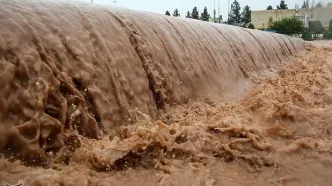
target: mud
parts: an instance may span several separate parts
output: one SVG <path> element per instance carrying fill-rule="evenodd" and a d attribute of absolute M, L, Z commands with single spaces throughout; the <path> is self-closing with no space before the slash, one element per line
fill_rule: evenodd
<path fill-rule="evenodd" d="M 155 14 L 79 3 L 41 1 L 0 1 L 0 24 L 6 26 L 0 28 L 0 181 L 14 183 L 22 179 L 26 185 L 250 185 L 330 185 L 332 181 L 331 105 L 332 101 L 331 81 L 332 49 L 329 42 L 306 43 L 299 39 L 258 31 L 185 19 L 178 19 Z"/>

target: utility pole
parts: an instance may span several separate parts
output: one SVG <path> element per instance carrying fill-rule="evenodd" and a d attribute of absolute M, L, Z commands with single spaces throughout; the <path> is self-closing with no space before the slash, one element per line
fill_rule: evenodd
<path fill-rule="evenodd" d="M 218 17 L 219 23 L 221 23 L 220 16 L 220 0 L 218 0 Z"/>
<path fill-rule="evenodd" d="M 213 11 L 214 15 L 214 18 L 213 19 L 215 24 L 216 20 L 216 4 L 215 0 L 214 1 L 214 13 Z"/>
<path fill-rule="evenodd" d="M 228 20 L 226 21 L 229 21 L 230 9 L 230 0 L 228 0 Z"/>
<path fill-rule="evenodd" d="M 309 23 L 308 11 L 309 7 L 308 9 L 309 5 L 309 0 L 306 0 L 306 6 L 305 19 L 305 28 L 308 28 L 309 26 L 308 21 Z"/>
<path fill-rule="evenodd" d="M 91 3 L 93 3 L 93 0 L 91 0 Z"/>

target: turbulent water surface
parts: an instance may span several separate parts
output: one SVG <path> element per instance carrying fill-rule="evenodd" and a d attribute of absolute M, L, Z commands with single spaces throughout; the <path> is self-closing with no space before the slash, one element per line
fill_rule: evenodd
<path fill-rule="evenodd" d="M 0 161 L 0 180 L 12 183 L 22 180 L 29 185 L 246 185 L 250 184 L 259 185 L 329 185 L 332 181 L 330 170 L 332 166 L 331 149 L 331 107 L 332 99 L 331 82 L 331 47 L 328 42 L 314 46 L 292 37 L 187 19 L 176 18 L 150 13 L 78 3 L 42 1 L 0 1 L 0 151 L 3 157 Z"/>

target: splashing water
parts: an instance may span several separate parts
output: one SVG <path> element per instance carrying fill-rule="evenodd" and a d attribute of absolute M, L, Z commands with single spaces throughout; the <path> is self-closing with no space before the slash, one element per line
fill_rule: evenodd
<path fill-rule="evenodd" d="M 82 3 L 39 1 L 0 1 L 0 24 L 4 26 L 0 30 L 0 148 L 6 160 L 0 160 L 0 180 L 15 182 L 19 176 L 26 178 L 24 182 L 33 185 L 68 185 L 72 184 L 93 185 L 121 184 L 124 179 L 128 185 L 149 183 L 194 185 L 201 182 L 207 185 L 232 183 L 232 180 L 217 180 L 218 175 L 223 171 L 231 170 L 250 177 L 250 172 L 262 171 L 269 166 L 269 170 L 262 173 L 262 178 L 269 178 L 269 184 L 281 184 L 292 181 L 297 176 L 284 178 L 277 166 L 288 161 L 283 159 L 285 153 L 295 154 L 304 149 L 316 149 L 327 162 L 331 161 L 323 154 L 331 151 L 328 122 L 329 95 L 327 86 L 330 81 L 328 59 L 298 57 L 299 61 L 294 58 L 308 49 L 316 51 L 323 56 L 328 54 L 329 49 L 308 48 L 301 39 L 225 25 L 215 24 L 117 8 L 108 8 Z M 21 166 L 21 162 L 11 162 L 7 160 L 19 160 L 28 165 L 45 165 L 32 168 Z M 235 165 L 222 163 L 235 161 L 247 168 L 245 172 Z M 136 180 L 126 179 L 122 173 L 142 177 Z M 256 179 L 249 178 L 241 184 L 254 184 Z M 297 64 L 291 69 L 278 70 L 288 64 Z M 327 176 L 322 172 L 322 180 L 312 180 L 321 183 Z M 315 72 L 319 72 L 321 76 L 312 77 Z M 235 176 L 224 172 L 230 179 Z M 258 179 L 256 183 L 267 183 Z M 325 71 L 318 68 L 325 65 Z M 310 84 L 310 91 L 305 89 Z"/>

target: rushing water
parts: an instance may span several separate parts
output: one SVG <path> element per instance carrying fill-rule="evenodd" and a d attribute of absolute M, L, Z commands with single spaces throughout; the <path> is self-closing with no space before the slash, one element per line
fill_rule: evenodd
<path fill-rule="evenodd" d="M 248 128 L 238 125 L 256 120 L 243 113 L 259 112 L 262 118 L 262 107 L 271 103 L 257 98 L 258 95 L 266 100 L 274 98 L 262 93 L 273 86 L 280 85 L 279 81 L 258 91 L 241 103 L 245 106 L 227 106 L 226 110 L 215 111 L 214 107 L 241 98 L 258 83 L 261 76 L 274 74 L 298 54 L 305 51 L 305 44 L 301 39 L 275 34 L 225 25 L 209 23 L 195 20 L 169 17 L 157 14 L 81 3 L 42 1 L 0 1 L 0 150 L 7 159 L 21 159 L 25 164 L 42 165 L 56 169 L 55 165 L 67 166 L 73 163 L 85 166 L 80 171 L 90 175 L 85 170 L 116 170 L 139 166 L 147 169 L 134 174 L 148 176 L 155 167 L 169 173 L 174 169 L 163 167 L 173 158 L 188 159 L 192 162 L 203 162 L 208 157 L 221 157 L 230 162 L 236 157 L 247 161 L 256 166 L 274 165 L 261 158 L 272 152 L 273 145 L 266 141 L 261 127 Z M 300 112 L 310 115 L 311 111 L 304 111 L 288 104 L 280 105 L 273 111 L 266 107 L 266 112 L 271 114 L 270 120 L 278 122 L 276 118 L 304 121 L 288 113 Z M 232 149 L 235 143 L 241 144 L 250 143 L 254 155 Z M 190 102 L 203 100 L 209 105 L 197 104 L 185 109 L 180 107 Z M 184 184 L 196 183 L 191 172 L 186 172 Z M 280 125 L 266 129 L 269 133 L 280 132 L 284 129 Z M 206 184 L 213 183 L 206 172 L 200 172 Z M 18 166 L 2 160 L 1 165 L 5 167 Z M 222 145 L 228 138 L 220 134 L 236 139 Z M 310 145 L 311 141 L 302 141 L 297 143 Z M 160 178 L 148 177 L 153 182 Z M 73 169 L 61 167 L 72 173 Z M 33 169 L 36 173 L 40 172 L 40 168 Z M 226 118 L 238 116 L 237 120 Z M 173 163 L 176 168 L 182 163 Z M 89 181 L 81 185 L 90 185 Z M 247 147 L 240 147 L 244 152 Z M 73 176 L 79 180 L 79 175 Z M 217 118 L 224 118 L 221 122 Z M 269 117 L 263 114 L 265 119 Z"/>

